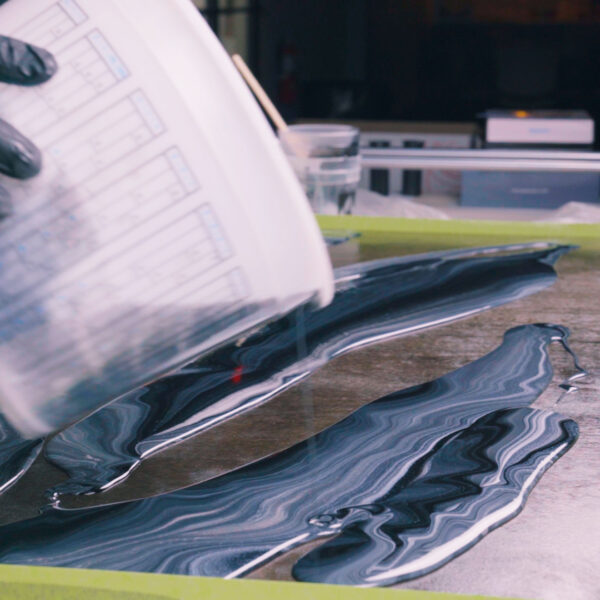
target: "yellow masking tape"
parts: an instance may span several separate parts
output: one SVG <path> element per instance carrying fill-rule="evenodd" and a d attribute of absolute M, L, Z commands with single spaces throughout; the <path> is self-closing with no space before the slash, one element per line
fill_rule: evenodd
<path fill-rule="evenodd" d="M 456 245 L 461 239 L 465 239 L 465 245 L 480 245 L 500 243 L 512 243 L 542 240 L 578 244 L 586 248 L 600 248 L 600 224 L 571 224 L 489 221 L 433 220 L 380 217 L 366 217 L 347 215 L 340 216 L 318 215 L 317 220 L 322 230 L 356 232 L 361 232 L 361 243 L 383 243 L 403 241 L 411 242 L 426 239 L 432 250 L 438 246 L 448 246 L 448 241 Z"/>
<path fill-rule="evenodd" d="M 5 600 L 113 600 L 240 600 L 267 600 L 284 598 L 288 600 L 493 600 L 486 596 L 472 596 L 420 591 L 383 589 L 378 588 L 366 589 L 329 585 L 250 580 L 227 580 L 212 578 L 76 569 L 0 565 L 0 599 Z"/>

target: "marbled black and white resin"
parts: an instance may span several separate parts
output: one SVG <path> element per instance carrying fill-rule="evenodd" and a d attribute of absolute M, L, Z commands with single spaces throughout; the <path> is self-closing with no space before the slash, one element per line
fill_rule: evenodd
<path fill-rule="evenodd" d="M 513 328 L 506 333 L 503 343 L 491 353 L 439 379 L 394 393 L 368 404 L 335 425 L 289 449 L 202 484 L 156 497 L 101 508 L 68 510 L 49 507 L 40 517 L 0 528 L 0 562 L 8 563 L 240 577 L 297 545 L 325 536 L 339 536 L 299 561 L 293 572 L 298 579 L 365 585 L 386 585 L 431 571 L 469 547 L 489 531 L 517 514 L 540 475 L 577 439 L 576 423 L 551 412 L 528 408 L 551 382 L 553 372 L 548 351 L 550 343 L 565 341 L 568 331 L 560 326 L 539 324 Z"/>
<path fill-rule="evenodd" d="M 577 436 L 577 425 L 555 413 L 527 408 L 500 410 L 481 417 L 472 425 L 439 441 L 432 450 L 411 466 L 410 470 L 384 495 L 373 504 L 348 506 L 332 514 L 320 515 L 313 520 L 328 529 L 339 527 L 341 534 L 312 551 L 296 563 L 293 572 L 295 578 L 302 581 L 365 586 L 389 585 L 424 574 L 444 564 L 473 545 L 491 530 L 515 516 L 521 509 L 531 489 L 549 466 L 568 449 Z"/>
<path fill-rule="evenodd" d="M 31 465 L 41 451 L 43 441 L 40 439 L 24 439 L 0 414 L 0 494 L 4 492 L 15 483 L 26 471 Z"/>
<path fill-rule="evenodd" d="M 572 247 L 547 244 L 531 244 L 450 251 L 367 262 L 336 270 L 337 291 L 333 303 L 318 311 L 299 310 L 267 326 L 241 344 L 231 344 L 169 376 L 125 396 L 61 433 L 47 444 L 46 457 L 69 474 L 70 479 L 50 490 L 49 495 L 55 499 L 61 494 L 91 493 L 107 489 L 122 480 L 146 457 L 266 401 L 310 374 L 336 356 L 367 344 L 447 323 L 520 298 L 550 286 L 557 277 L 552 265 Z"/>

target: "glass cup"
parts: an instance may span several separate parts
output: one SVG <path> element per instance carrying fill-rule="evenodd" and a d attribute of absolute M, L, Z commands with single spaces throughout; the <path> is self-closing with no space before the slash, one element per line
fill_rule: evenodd
<path fill-rule="evenodd" d="M 351 214 L 355 201 L 360 174 L 359 129 L 346 125 L 331 125 L 307 124 L 305 125 L 294 125 L 279 133 L 281 145 L 302 185 L 313 209 L 316 213 L 333 214 Z"/>

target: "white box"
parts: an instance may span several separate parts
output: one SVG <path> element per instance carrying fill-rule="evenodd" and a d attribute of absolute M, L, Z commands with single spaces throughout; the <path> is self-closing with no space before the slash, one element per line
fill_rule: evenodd
<path fill-rule="evenodd" d="M 485 123 L 485 140 L 487 144 L 568 145 L 589 145 L 594 143 L 594 122 L 586 111 L 557 111 L 491 110 L 484 113 Z"/>

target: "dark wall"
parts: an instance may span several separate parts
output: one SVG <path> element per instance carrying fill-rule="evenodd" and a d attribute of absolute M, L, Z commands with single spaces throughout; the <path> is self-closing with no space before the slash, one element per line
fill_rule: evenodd
<path fill-rule="evenodd" d="M 446 120 L 471 120 L 478 111 L 493 107 L 554 108 L 584 108 L 600 119 L 600 25 L 588 23 L 501 23 L 470 22 L 468 18 L 456 23 L 446 22 L 433 12 L 434 2 L 423 0 L 260 0 L 258 76 L 287 117 Z"/>
<path fill-rule="evenodd" d="M 318 94 L 319 98 L 315 99 L 315 90 L 330 88 L 326 94 L 330 94 L 331 86 L 362 84 L 367 80 L 366 61 L 366 46 L 368 37 L 366 17 L 368 0 L 262 0 L 259 25 L 260 37 L 260 61 L 258 67 L 261 82 L 288 118 L 312 112 L 328 113 L 327 103 L 331 97 L 325 98 Z M 297 85 L 298 91 L 296 102 L 283 97 L 289 89 L 290 80 Z"/>
<path fill-rule="evenodd" d="M 523 108 L 584 108 L 600 117 L 600 26 L 520 25 L 501 24 L 497 25 L 448 25 L 431 27 L 421 38 L 418 52 L 423 76 L 418 87 L 419 102 L 411 112 L 411 118 L 458 120 L 468 118 L 477 112 L 490 107 Z M 436 104 L 433 98 L 444 98 L 443 102 Z"/>

